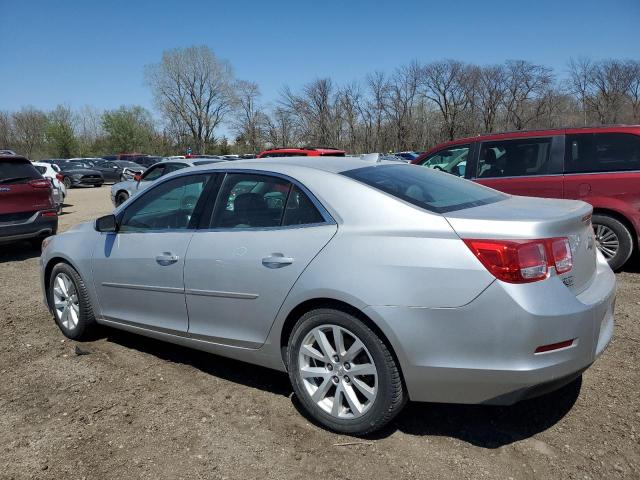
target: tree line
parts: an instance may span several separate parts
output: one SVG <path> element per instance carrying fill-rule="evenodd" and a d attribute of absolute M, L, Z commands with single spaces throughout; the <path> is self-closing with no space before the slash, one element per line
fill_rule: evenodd
<path fill-rule="evenodd" d="M 83 156 L 93 156 L 130 151 L 150 152 L 163 155 L 184 153 L 189 146 L 196 153 L 255 153 L 266 147 L 323 146 L 339 147 L 354 153 L 426 149 L 437 143 L 458 137 L 498 131 L 622 123 L 640 124 L 640 61 L 628 59 L 570 59 L 564 72 L 523 60 L 508 60 L 498 65 L 481 65 L 448 59 L 423 64 L 415 61 L 389 72 L 374 71 L 353 82 L 341 86 L 328 77 L 319 78 L 296 89 L 284 86 L 275 102 L 263 102 L 258 84 L 236 78 L 229 62 L 218 58 L 209 47 L 199 46 L 165 51 L 159 63 L 145 66 L 145 80 L 153 95 L 157 119 L 143 106 L 128 106 L 102 111 L 89 106 L 75 111 L 61 104 L 49 113 L 29 106 L 13 112 L 0 111 L 0 148 L 9 148 L 33 158 Z M 220 134 L 223 126 L 231 138 Z"/>

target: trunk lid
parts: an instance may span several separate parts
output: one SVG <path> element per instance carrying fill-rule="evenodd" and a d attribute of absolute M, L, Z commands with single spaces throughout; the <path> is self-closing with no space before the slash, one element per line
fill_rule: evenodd
<path fill-rule="evenodd" d="M 570 271 L 560 276 L 564 284 L 576 295 L 585 290 L 591 282 L 596 270 L 596 247 L 591 222 L 592 208 L 589 204 L 579 201 L 535 198 L 531 197 L 510 196 L 506 200 L 443 214 L 458 235 L 464 239 L 542 239 L 556 237 L 568 237 L 574 265 Z"/>

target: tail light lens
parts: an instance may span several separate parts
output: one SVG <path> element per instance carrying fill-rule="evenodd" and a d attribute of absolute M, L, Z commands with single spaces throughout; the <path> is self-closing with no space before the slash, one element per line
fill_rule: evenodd
<path fill-rule="evenodd" d="M 56 174 L 56 178 L 59 182 L 63 182 L 64 178 L 64 176 L 62 174 L 58 173 Z"/>
<path fill-rule="evenodd" d="M 567 238 L 556 238 L 551 240 L 551 248 L 554 260 L 556 272 L 559 274 L 565 273 L 571 270 L 573 265 L 572 256 L 569 242 Z"/>
<path fill-rule="evenodd" d="M 28 182 L 31 187 L 36 188 L 51 188 L 51 184 L 48 180 L 44 179 L 36 179 Z"/>
<path fill-rule="evenodd" d="M 550 268 L 554 267 L 557 273 L 565 273 L 572 269 L 572 258 L 567 238 L 551 238 L 553 239 L 530 240 L 502 240 L 464 239 L 465 243 L 490 273 L 500 280 L 510 283 L 530 283 L 548 278 Z"/>

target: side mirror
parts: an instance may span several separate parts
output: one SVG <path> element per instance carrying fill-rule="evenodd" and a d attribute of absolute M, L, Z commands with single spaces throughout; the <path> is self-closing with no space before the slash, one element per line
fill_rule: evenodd
<path fill-rule="evenodd" d="M 108 233 L 113 233 L 117 232 L 118 227 L 116 218 L 114 214 L 110 214 L 105 216 L 99 217 L 95 222 L 95 230 L 99 232 Z"/>
<path fill-rule="evenodd" d="M 135 180 L 133 181 L 140 182 L 141 178 L 142 175 L 140 173 L 136 173 L 138 174 L 135 174 L 133 179 Z"/>

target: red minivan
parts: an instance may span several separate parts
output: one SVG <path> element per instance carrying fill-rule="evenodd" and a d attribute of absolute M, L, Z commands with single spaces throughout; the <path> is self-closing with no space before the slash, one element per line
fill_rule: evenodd
<path fill-rule="evenodd" d="M 608 126 L 600 127 L 508 132 L 461 139 L 439 145 L 424 153 L 412 163 L 440 170 L 466 178 L 510 194 L 541 197 L 577 199 L 590 203 L 594 207 L 593 224 L 598 247 L 614 270 L 622 268 L 638 245 L 640 230 L 640 126 Z"/>
<path fill-rule="evenodd" d="M 39 247 L 44 237 L 55 234 L 58 226 L 57 210 L 53 197 L 53 191 L 51 182 L 43 177 L 30 161 L 23 157 L 14 155 L 0 155 L 0 244 L 21 240 L 28 240 Z"/>

